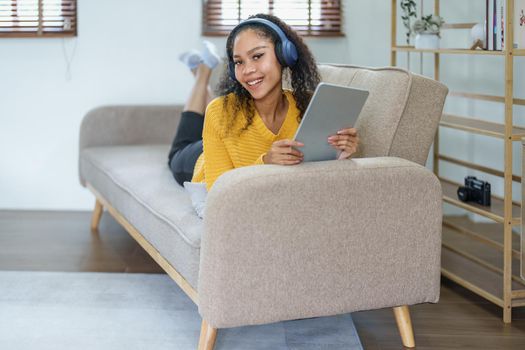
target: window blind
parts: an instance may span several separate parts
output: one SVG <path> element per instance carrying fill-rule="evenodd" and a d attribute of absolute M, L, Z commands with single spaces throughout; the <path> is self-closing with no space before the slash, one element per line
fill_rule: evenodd
<path fill-rule="evenodd" d="M 0 0 L 0 37 L 41 37 L 64 36 L 76 36 L 77 32 L 77 0 Z"/>
<path fill-rule="evenodd" d="M 342 27 L 342 5 L 340 0 L 217 0 L 203 0 L 203 16 L 202 29 L 203 35 L 212 36 L 227 36 L 234 26 L 251 15 L 259 13 L 271 14 L 280 18 L 303 36 L 343 36 Z"/>

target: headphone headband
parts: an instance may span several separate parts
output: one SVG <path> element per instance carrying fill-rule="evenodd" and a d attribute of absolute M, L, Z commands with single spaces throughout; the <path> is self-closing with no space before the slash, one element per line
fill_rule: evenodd
<path fill-rule="evenodd" d="M 261 24 L 268 28 L 278 36 L 280 43 L 276 43 L 275 47 L 277 59 L 283 67 L 292 67 L 297 61 L 298 56 L 296 47 L 295 47 L 294 43 L 289 40 L 281 28 L 276 24 L 269 20 L 262 18 L 251 18 L 241 22 L 233 29 L 231 33 L 246 25 L 253 24 Z M 235 75 L 235 67 L 230 57 L 229 68 L 230 77 L 234 80 L 236 80 Z"/>
<path fill-rule="evenodd" d="M 277 34 L 282 44 L 283 43 L 289 40 L 279 26 L 272 22 L 268 20 L 261 18 L 253 18 L 242 21 L 233 29 L 235 30 L 250 24 L 262 24 L 269 28 L 276 34 Z"/>

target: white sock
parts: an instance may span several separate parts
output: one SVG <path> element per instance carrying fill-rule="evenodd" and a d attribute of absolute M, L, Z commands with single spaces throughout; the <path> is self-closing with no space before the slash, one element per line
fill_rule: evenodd
<path fill-rule="evenodd" d="M 217 52 L 217 50 L 216 46 L 212 43 L 208 41 L 204 40 L 203 42 L 204 46 L 204 49 L 201 54 L 202 59 L 203 63 L 207 65 L 208 67 L 212 69 L 216 67 L 219 63 L 221 60 L 221 58 Z"/>
<path fill-rule="evenodd" d="M 185 52 L 180 55 L 179 56 L 179 60 L 188 66 L 190 70 L 197 68 L 199 64 L 203 63 L 203 58 L 202 58 L 200 53 L 196 50 L 191 50 Z"/>

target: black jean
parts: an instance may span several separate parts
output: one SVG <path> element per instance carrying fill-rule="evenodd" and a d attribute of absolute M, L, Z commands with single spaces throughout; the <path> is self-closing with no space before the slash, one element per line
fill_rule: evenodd
<path fill-rule="evenodd" d="M 168 163 L 176 182 L 182 185 L 184 181 L 191 181 L 196 161 L 203 151 L 202 139 L 202 135 L 204 120 L 204 116 L 200 113 L 189 111 L 184 111 L 181 115 L 181 119 L 168 156 Z"/>

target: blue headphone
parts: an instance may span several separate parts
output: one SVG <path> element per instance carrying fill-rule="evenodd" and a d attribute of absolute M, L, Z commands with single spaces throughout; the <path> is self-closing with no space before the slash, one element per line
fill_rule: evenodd
<path fill-rule="evenodd" d="M 246 25 L 255 23 L 264 25 L 271 30 L 279 37 L 279 41 L 275 45 L 275 50 L 276 56 L 280 64 L 284 67 L 292 67 L 297 62 L 298 56 L 296 47 L 286 36 L 279 26 L 268 20 L 261 18 L 251 18 L 240 23 L 230 32 L 233 33 L 240 28 Z M 236 80 L 235 73 L 235 64 L 231 56 L 228 65 L 230 78 L 235 81 Z"/>

